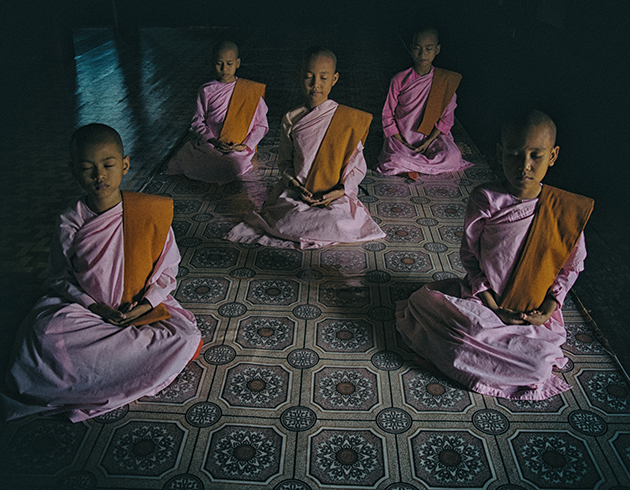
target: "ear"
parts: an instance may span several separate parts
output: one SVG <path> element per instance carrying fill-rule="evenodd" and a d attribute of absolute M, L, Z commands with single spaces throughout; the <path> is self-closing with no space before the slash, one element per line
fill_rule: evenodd
<path fill-rule="evenodd" d="M 440 52 L 441 48 L 441 46 L 439 43 L 436 47 L 435 52 L 436 57 Z"/>
<path fill-rule="evenodd" d="M 123 175 L 126 175 L 128 172 L 130 165 L 130 158 L 129 156 L 125 156 L 122 161 L 123 167 Z"/>
<path fill-rule="evenodd" d="M 503 149 L 502 147 L 498 142 L 496 146 L 497 156 L 497 160 L 500 165 L 504 164 L 503 163 Z"/>
<path fill-rule="evenodd" d="M 560 149 L 559 146 L 555 146 L 551 151 L 550 158 L 548 166 L 550 167 L 554 165 L 558 157 Z"/>
<path fill-rule="evenodd" d="M 339 73 L 337 72 L 336 71 L 332 78 L 332 86 L 334 86 L 337 82 L 339 78 Z"/>
<path fill-rule="evenodd" d="M 237 58 L 235 64 L 237 70 L 240 66 L 241 62 L 240 58 Z"/>

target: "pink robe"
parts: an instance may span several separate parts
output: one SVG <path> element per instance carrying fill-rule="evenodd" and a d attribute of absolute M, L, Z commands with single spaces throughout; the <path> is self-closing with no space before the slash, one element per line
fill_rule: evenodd
<path fill-rule="evenodd" d="M 465 234 L 461 247 L 461 258 L 468 275 L 462 280 L 448 280 L 429 284 L 413 294 L 407 302 L 399 302 L 397 306 L 397 327 L 406 343 L 423 358 L 431 362 L 444 374 L 478 393 L 510 399 L 533 400 L 545 399 L 571 388 L 568 384 L 552 373 L 553 366 L 562 367 L 567 363 L 560 346 L 567 340 L 561 308 L 567 294 L 583 267 L 586 252 L 583 234 L 549 291 L 560 305 L 544 325 L 505 325 L 476 295 L 489 288 L 501 296 L 517 260 L 534 215 L 537 199 L 519 200 L 504 190 L 500 183 L 491 183 L 475 189 L 469 198 L 465 222 Z"/>
<path fill-rule="evenodd" d="M 411 172 L 431 174 L 460 170 L 474 165 L 464 160 L 450 132 L 454 122 L 454 111 L 456 107 L 456 94 L 451 101 L 436 124 L 441 133 L 431 144 L 424 154 L 415 152 L 393 137 L 399 132 L 407 143 L 417 146 L 428 138 L 417 130 L 423 117 L 433 78 L 434 68 L 425 76 L 418 75 L 412 67 L 393 76 L 382 114 L 382 118 L 385 140 L 379 159 L 378 171 L 386 175 L 394 175 Z"/>
<path fill-rule="evenodd" d="M 199 346 L 200 336 L 194 315 L 181 307 L 169 293 L 175 288 L 180 255 L 171 228 L 161 255 L 147 284 L 148 288 L 144 297 L 154 306 L 163 303 L 171 315 L 170 319 L 143 326 L 120 327 L 108 323 L 87 309 L 92 303 L 99 302 L 118 308 L 122 297 L 124 256 L 123 249 L 122 203 L 99 215 L 92 212 L 82 199 L 62 213 L 51 247 L 49 262 L 48 283 L 53 291 L 40 299 L 21 327 L 7 378 L 8 388 L 13 388 L 17 396 L 2 396 L 8 420 L 39 412 L 69 412 L 70 419 L 75 422 L 97 416 L 145 396 L 153 395 L 169 385 L 190 361 Z"/>
<path fill-rule="evenodd" d="M 345 195 L 333 201 L 327 207 L 312 207 L 300 200 L 295 191 L 287 188 L 288 182 L 296 177 L 301 183 L 305 182 L 338 104 L 331 100 L 327 100 L 310 111 L 304 106 L 286 114 L 283 119 L 278 156 L 278 163 L 281 179 L 274 187 L 260 213 L 253 213 L 245 217 L 245 222 L 238 225 L 229 232 L 227 239 L 236 242 L 253 243 L 282 248 L 318 248 L 340 242 L 357 242 L 382 238 L 386 235 L 372 219 L 367 209 L 358 199 L 358 186 L 365 176 L 367 168 L 363 153 L 363 146 L 360 142 L 344 170 L 341 180 L 345 188 Z"/>
<path fill-rule="evenodd" d="M 197 109 L 190 125 L 197 135 L 196 141 L 186 143 L 169 163 L 166 174 L 183 174 L 192 179 L 210 183 L 225 184 L 248 172 L 253 168 L 251 161 L 254 155 L 258 144 L 268 131 L 267 115 L 267 107 L 265 101 L 261 98 L 249 127 L 248 134 L 243 143 L 250 149 L 223 154 L 207 141 L 212 138 L 218 139 L 228 111 L 229 102 L 235 87 L 236 81 L 227 84 L 214 80 L 203 85 L 199 90 L 197 101 Z"/>

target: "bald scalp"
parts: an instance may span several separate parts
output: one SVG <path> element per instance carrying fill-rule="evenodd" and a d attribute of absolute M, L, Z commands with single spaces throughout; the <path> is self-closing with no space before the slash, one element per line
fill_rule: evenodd
<path fill-rule="evenodd" d="M 412 45 L 416 41 L 419 36 L 428 35 L 434 37 L 436 46 L 439 44 L 439 36 L 438 31 L 435 27 L 431 26 L 422 26 L 414 32 L 412 38 Z"/>
<path fill-rule="evenodd" d="M 541 126 L 547 129 L 552 147 L 555 146 L 557 131 L 556 125 L 550 117 L 544 112 L 537 110 L 529 110 L 510 118 L 503 124 L 501 132 L 502 145 L 504 145 L 509 135 L 519 134 L 524 134 L 532 128 Z"/>
<path fill-rule="evenodd" d="M 75 163 L 81 152 L 86 148 L 92 146 L 111 143 L 114 144 L 120 153 L 121 157 L 124 157 L 124 150 L 121 137 L 118 132 L 109 126 L 98 123 L 93 123 L 78 128 L 73 134 L 70 141 L 70 152 L 73 163 Z"/>
<path fill-rule="evenodd" d="M 238 46 L 233 42 L 228 40 L 224 40 L 217 43 L 213 48 L 213 59 L 216 59 L 220 53 L 227 51 L 231 51 L 235 53 L 237 59 L 239 56 L 239 51 Z"/>
<path fill-rule="evenodd" d="M 334 72 L 338 71 L 337 70 L 337 57 L 331 50 L 321 46 L 313 46 L 305 51 L 302 58 L 301 69 L 304 70 L 310 61 L 319 57 L 322 56 L 329 58 L 333 62 Z"/>

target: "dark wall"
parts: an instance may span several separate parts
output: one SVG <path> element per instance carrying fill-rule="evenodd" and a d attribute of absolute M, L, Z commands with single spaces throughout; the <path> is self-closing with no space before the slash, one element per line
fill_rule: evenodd
<path fill-rule="evenodd" d="M 612 206 L 625 192 L 625 183 L 630 176 L 626 159 L 627 115 L 630 103 L 627 96 L 625 59 L 629 46 L 626 25 L 630 2 L 605 0 L 595 2 L 562 0 L 491 0 L 395 1 L 321 0 L 314 2 L 299 0 L 232 0 L 228 2 L 196 0 L 95 0 L 87 2 L 83 0 L 36 0 L 4 4 L 0 29 L 3 69 L 0 80 L 4 89 L 19 88 L 20 67 L 39 62 L 53 62 L 71 54 L 71 28 L 92 26 L 115 26 L 124 31 L 138 26 L 164 26 L 223 25 L 241 27 L 262 23 L 272 29 L 281 31 L 284 26 L 330 24 L 386 28 L 406 39 L 417 23 L 428 21 L 438 25 L 441 33 L 442 52 L 435 63 L 464 73 L 457 115 L 485 153 L 493 155 L 499 122 L 511 106 L 534 105 L 548 112 L 558 123 L 561 154 L 559 163 L 549 176 L 552 183 L 589 195 Z"/>

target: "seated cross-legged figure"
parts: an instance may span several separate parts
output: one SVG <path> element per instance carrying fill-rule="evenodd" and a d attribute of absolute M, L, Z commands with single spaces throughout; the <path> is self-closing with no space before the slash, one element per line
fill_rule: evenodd
<path fill-rule="evenodd" d="M 306 104 L 286 114 L 283 119 L 278 158 L 278 165 L 281 179 L 273 188 L 261 211 L 251 213 L 226 236 L 233 242 L 254 243 L 283 248 L 318 248 L 341 242 L 358 242 L 383 238 L 385 234 L 371 217 L 368 210 L 358 199 L 358 187 L 368 170 L 362 151 L 372 117 L 368 113 L 344 106 L 327 98 L 338 77 L 335 55 L 327 49 L 316 47 L 307 51 L 303 59 L 301 70 L 302 89 L 306 97 Z"/>
<path fill-rule="evenodd" d="M 197 100 L 197 108 L 192 120 L 191 126 L 197 136 L 196 140 L 187 142 L 169 163 L 166 174 L 183 174 L 191 179 L 211 183 L 224 184 L 232 181 L 253 169 L 252 160 L 258 144 L 268 131 L 267 115 L 267 107 L 263 98 L 266 85 L 235 76 L 240 64 L 238 48 L 233 42 L 223 41 L 214 47 L 213 54 L 216 79 L 204 84 L 199 90 Z"/>
<path fill-rule="evenodd" d="M 461 79 L 461 74 L 432 66 L 433 60 L 440 51 L 437 31 L 433 28 L 423 28 L 414 34 L 410 49 L 415 66 L 393 76 L 382 114 L 384 141 L 377 170 L 386 175 L 398 175 L 416 180 L 419 173 L 436 175 L 440 173 L 460 170 L 474 165 L 464 160 L 450 132 L 455 120 L 454 113 L 456 106 L 456 91 Z"/>
<path fill-rule="evenodd" d="M 174 205 L 170 198 L 120 191 L 119 186 L 129 167 L 129 157 L 124 155 L 121 139 L 116 130 L 101 124 L 91 124 L 76 130 L 71 141 L 72 172 L 87 194 L 60 214 L 51 246 L 48 271 L 49 293 L 39 300 L 20 328 L 6 377 L 6 390 L 0 396 L 3 414 L 8 420 L 36 413 L 65 414 L 75 422 L 98 416 L 145 396 L 153 395 L 169 385 L 184 368 L 199 354 L 202 344 L 194 315 L 182 307 L 169 293 L 175 288 L 180 257 L 171 226 Z"/>
<path fill-rule="evenodd" d="M 556 161 L 560 149 L 555 145 L 556 129 L 552 120 L 544 113 L 533 111 L 504 125 L 498 154 L 505 176 L 504 180 L 481 185 L 474 189 L 468 200 L 460 257 L 468 275 L 462 280 L 446 280 L 428 284 L 397 305 L 397 327 L 407 345 L 418 354 L 417 363 L 430 370 L 436 370 L 480 394 L 519 400 L 536 400 L 545 399 L 570 389 L 570 385 L 551 371 L 555 367 L 562 368 L 567 362 L 561 348 L 567 339 L 561 308 L 583 265 L 586 254 L 583 231 L 594 205 L 591 199 L 540 183 L 547 171 Z"/>

